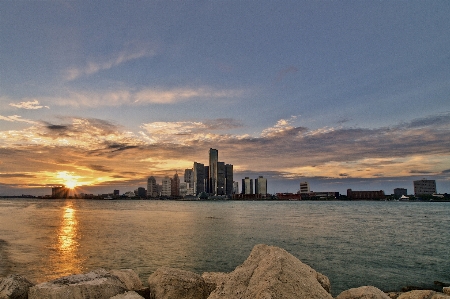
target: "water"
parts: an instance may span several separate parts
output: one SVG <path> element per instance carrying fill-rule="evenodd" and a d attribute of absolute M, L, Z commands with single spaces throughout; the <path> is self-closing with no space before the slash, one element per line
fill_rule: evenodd
<path fill-rule="evenodd" d="M 160 266 L 169 266 L 196 272 L 200 274 L 207 271 L 230 272 L 246 259 L 254 245 L 261 243 L 282 247 L 302 261 L 330 278 L 333 296 L 346 289 L 366 285 L 373 285 L 383 290 L 396 290 L 407 285 L 432 285 L 434 280 L 450 282 L 450 203 L 388 202 L 253 202 L 228 201 L 208 202 L 50 200 L 28 199 L 0 199 L 0 277 L 13 273 L 24 275 L 36 283 L 50 280 L 64 275 L 85 272 L 101 267 L 109 269 L 130 268 L 138 273 L 145 285 L 149 275 Z"/>

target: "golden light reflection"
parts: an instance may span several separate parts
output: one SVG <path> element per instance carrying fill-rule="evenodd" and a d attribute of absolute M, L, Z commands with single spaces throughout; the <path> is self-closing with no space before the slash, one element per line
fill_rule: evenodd
<path fill-rule="evenodd" d="M 72 203 L 70 203 L 64 207 L 62 220 L 60 228 L 58 234 L 58 254 L 59 258 L 57 262 L 57 266 L 63 275 L 77 273 L 79 273 L 81 269 L 81 261 L 78 255 L 78 242 L 77 238 L 78 224 L 76 216 L 76 210 L 73 208 Z"/>

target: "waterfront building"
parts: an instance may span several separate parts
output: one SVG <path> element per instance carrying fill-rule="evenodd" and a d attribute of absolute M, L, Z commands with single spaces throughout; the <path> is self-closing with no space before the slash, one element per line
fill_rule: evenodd
<path fill-rule="evenodd" d="M 225 164 L 225 190 L 226 188 L 225 194 L 227 195 L 231 195 L 237 192 L 233 192 L 233 165 L 231 164 Z"/>
<path fill-rule="evenodd" d="M 254 194 L 253 191 L 253 179 L 248 178 L 250 177 L 244 177 L 246 178 L 242 179 L 242 194 Z"/>
<path fill-rule="evenodd" d="M 161 196 L 170 197 L 171 195 L 171 179 L 167 176 L 163 178 L 162 183 L 162 189 Z"/>
<path fill-rule="evenodd" d="M 398 199 L 399 198 L 403 196 L 407 196 L 407 189 L 403 188 L 395 188 L 394 191 L 394 197 Z"/>
<path fill-rule="evenodd" d="M 226 191 L 225 180 L 225 163 L 223 162 L 217 162 L 217 186 L 216 190 L 214 194 L 217 195 L 225 195 Z"/>
<path fill-rule="evenodd" d="M 239 191 L 239 186 L 238 182 L 234 181 L 233 180 L 232 189 L 232 194 L 237 194 L 241 193 Z"/>
<path fill-rule="evenodd" d="M 62 185 L 58 186 L 52 187 L 52 198 L 56 198 L 59 199 L 64 198 L 68 198 L 69 194 L 69 188 L 66 188 L 65 185 Z"/>
<path fill-rule="evenodd" d="M 191 185 L 192 187 L 194 184 L 194 174 L 193 169 L 185 169 L 184 178 L 184 182 L 185 182 Z"/>
<path fill-rule="evenodd" d="M 137 192 L 137 194 L 136 195 L 141 198 L 146 198 L 147 196 L 147 192 L 145 188 L 143 187 L 138 187 Z"/>
<path fill-rule="evenodd" d="M 152 176 L 150 176 L 147 181 L 147 197 L 158 197 L 159 193 L 158 194 L 156 179 Z"/>
<path fill-rule="evenodd" d="M 436 188 L 436 182 L 437 181 L 433 180 L 421 179 L 423 180 L 418 180 L 413 182 L 414 184 L 414 192 L 415 196 L 424 195 L 431 195 L 435 193 L 437 193 Z"/>
<path fill-rule="evenodd" d="M 193 180 L 194 178 L 193 191 L 194 195 L 198 195 L 203 192 L 205 192 L 205 168 L 204 164 L 200 163 L 194 162 L 193 169 Z"/>
<path fill-rule="evenodd" d="M 216 195 L 217 193 L 218 183 L 217 178 L 218 180 L 218 150 L 216 149 L 210 148 L 209 153 L 209 188 L 208 193 Z"/>
<path fill-rule="evenodd" d="M 187 194 L 187 189 L 188 189 L 187 187 L 188 183 L 184 182 L 180 182 L 179 193 L 179 194 L 181 197 L 185 197 Z"/>
<path fill-rule="evenodd" d="M 255 194 L 260 195 L 264 197 L 267 195 L 267 179 L 262 176 L 260 176 L 256 179 L 255 180 Z"/>
<path fill-rule="evenodd" d="M 180 196 L 179 192 L 180 188 L 180 180 L 178 175 L 177 172 L 176 173 L 171 180 L 171 196 L 178 197 Z"/>
<path fill-rule="evenodd" d="M 310 193 L 310 187 L 309 182 L 300 182 L 300 193 Z"/>
<path fill-rule="evenodd" d="M 120 195 L 120 191 L 116 189 L 113 191 L 113 196 L 115 197 L 119 197 Z"/>
<path fill-rule="evenodd" d="M 376 200 L 385 199 L 385 195 L 384 191 L 380 190 L 381 191 L 354 191 L 351 189 L 347 189 L 347 195 L 348 199 L 359 200 Z"/>

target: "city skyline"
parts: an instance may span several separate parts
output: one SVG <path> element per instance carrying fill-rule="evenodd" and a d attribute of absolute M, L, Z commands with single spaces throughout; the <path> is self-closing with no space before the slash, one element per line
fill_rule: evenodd
<path fill-rule="evenodd" d="M 204 152 L 211 147 L 221 152 L 220 160 L 233 165 L 234 181 L 262 176 L 269 181 L 268 193 L 299 191 L 299 182 L 308 181 L 314 191 L 383 190 L 389 194 L 396 188 L 413 189 L 413 181 L 424 178 L 436 180 L 438 193 L 450 192 L 450 85 L 449 50 L 450 6 L 445 2 L 376 2 L 292 1 L 280 3 L 265 1 L 188 2 L 100 2 L 71 1 L 67 3 L 5 1 L 0 12 L 0 169 L 0 195 L 47 194 L 50 187 L 59 184 L 84 189 L 86 193 L 105 193 L 115 189 L 124 190 L 146 185 L 149 174 L 158 179 L 192 167 L 192 161 L 209 162 Z"/>

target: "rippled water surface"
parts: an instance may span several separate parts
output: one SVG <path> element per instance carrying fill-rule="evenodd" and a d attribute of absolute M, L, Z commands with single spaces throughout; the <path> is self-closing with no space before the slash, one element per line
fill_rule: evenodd
<path fill-rule="evenodd" d="M 245 260 L 255 244 L 262 243 L 282 247 L 302 261 L 330 278 L 334 296 L 346 289 L 363 285 L 373 285 L 385 290 L 394 290 L 406 285 L 431 285 L 434 280 L 450 282 L 450 203 L 390 202 L 246 202 L 232 201 L 206 202 L 148 201 L 115 201 L 0 199 L 0 276 L 15 273 L 24 275 L 35 282 L 41 282 L 65 275 L 84 272 L 97 268 L 132 268 L 138 273 L 145 284 L 149 275 L 160 266 L 170 266 L 201 273 L 207 271 L 229 272 Z"/>

